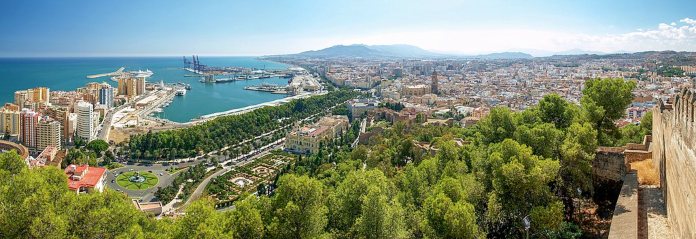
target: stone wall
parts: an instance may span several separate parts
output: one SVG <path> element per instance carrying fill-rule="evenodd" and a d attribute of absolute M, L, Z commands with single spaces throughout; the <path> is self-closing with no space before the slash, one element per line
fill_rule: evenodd
<path fill-rule="evenodd" d="M 696 95 L 685 89 L 667 102 L 659 101 L 657 106 L 653 110 L 652 160 L 655 166 L 660 171 L 660 181 L 667 210 L 667 216 L 674 235 L 680 238 L 696 238 L 696 124 L 694 120 L 696 108 Z"/>
<path fill-rule="evenodd" d="M 625 162 L 624 149 L 623 147 L 599 147 L 596 152 L 592 165 L 593 177 L 594 184 L 602 183 L 604 181 L 612 181 L 617 182 L 622 181 L 624 176 L 628 170 Z"/>
<path fill-rule="evenodd" d="M 639 202 L 638 183 L 637 176 L 635 172 L 626 174 L 616 205 L 613 215 L 608 238 L 611 239 L 631 239 L 638 238 L 638 228 Z"/>

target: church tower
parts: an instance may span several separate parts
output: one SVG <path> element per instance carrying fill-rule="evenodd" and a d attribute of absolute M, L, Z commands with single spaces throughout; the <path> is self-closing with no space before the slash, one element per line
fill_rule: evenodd
<path fill-rule="evenodd" d="M 432 74 L 431 93 L 436 95 L 439 94 L 439 88 L 437 72 L 434 70 Z"/>

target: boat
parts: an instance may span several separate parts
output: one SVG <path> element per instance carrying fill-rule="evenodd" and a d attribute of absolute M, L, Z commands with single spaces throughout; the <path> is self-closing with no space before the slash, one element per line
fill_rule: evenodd
<path fill-rule="evenodd" d="M 175 95 L 180 96 L 184 96 L 187 92 L 187 90 L 185 89 L 177 89 Z"/>
<path fill-rule="evenodd" d="M 145 71 L 140 70 L 136 71 L 130 71 L 129 73 L 133 75 L 137 78 L 147 78 L 153 75 L 153 72 L 148 69 Z"/>

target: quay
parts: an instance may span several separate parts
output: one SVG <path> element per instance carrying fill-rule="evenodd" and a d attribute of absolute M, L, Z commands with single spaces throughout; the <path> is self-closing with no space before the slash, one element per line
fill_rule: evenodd
<path fill-rule="evenodd" d="M 109 76 L 117 76 L 122 74 L 125 69 L 125 67 L 120 67 L 117 71 L 108 73 L 97 74 L 91 75 L 87 75 L 86 78 L 92 79 L 97 78 Z"/>
<path fill-rule="evenodd" d="M 267 84 L 261 84 L 263 85 L 253 86 L 248 86 L 243 89 L 248 90 L 255 91 L 268 92 L 274 94 L 289 94 L 289 93 L 286 86 L 271 85 Z"/>

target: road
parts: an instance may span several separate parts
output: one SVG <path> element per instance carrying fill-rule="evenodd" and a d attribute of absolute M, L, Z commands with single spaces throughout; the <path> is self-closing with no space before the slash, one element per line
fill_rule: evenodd
<path fill-rule="evenodd" d="M 164 187 L 170 185 L 173 181 L 176 175 L 177 174 L 171 174 L 165 170 L 171 166 L 154 165 L 150 166 L 132 165 L 126 165 L 126 166 L 112 170 L 109 170 L 107 174 L 107 187 L 111 188 L 115 190 L 119 190 L 125 193 L 132 198 L 136 198 L 140 199 L 144 202 L 148 202 L 154 200 L 154 193 L 158 187 Z M 157 185 L 151 188 L 143 190 L 130 190 L 122 187 L 118 185 L 115 181 L 118 174 L 130 171 L 150 171 L 157 176 L 159 181 Z"/>
<path fill-rule="evenodd" d="M 108 142 L 108 139 L 112 124 L 114 113 L 119 111 L 126 107 L 129 104 L 125 104 L 113 109 L 112 109 L 108 111 L 107 112 L 102 122 L 99 126 L 99 131 L 97 135 L 97 139 L 101 139 L 107 142 Z"/>

